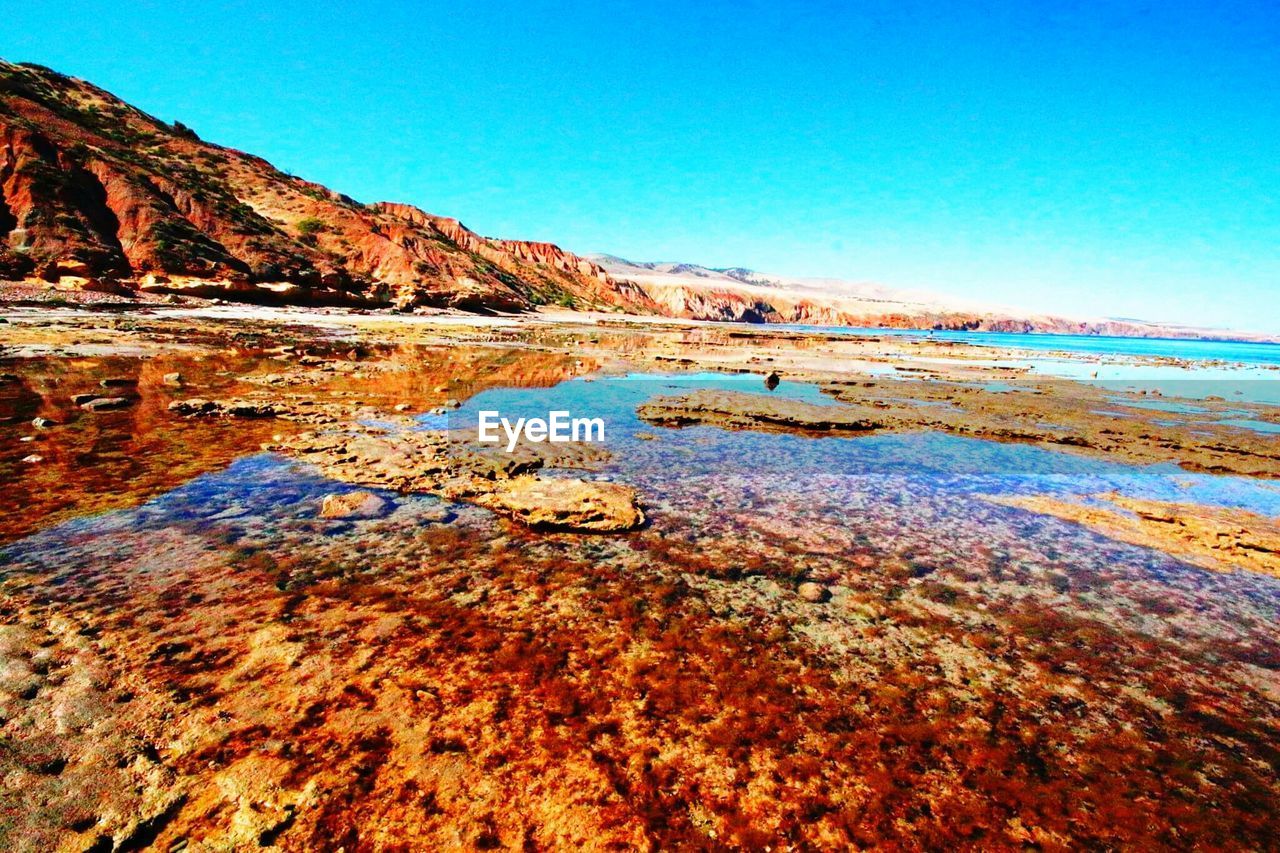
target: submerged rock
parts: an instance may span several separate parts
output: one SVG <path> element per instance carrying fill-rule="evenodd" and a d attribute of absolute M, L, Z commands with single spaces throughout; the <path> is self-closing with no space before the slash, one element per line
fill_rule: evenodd
<path fill-rule="evenodd" d="M 635 491 L 623 484 L 575 479 L 540 479 L 529 475 L 498 483 L 493 491 L 477 500 L 480 505 L 498 509 L 535 529 L 599 533 L 625 531 L 640 527 L 646 518 L 637 503 Z"/>
<path fill-rule="evenodd" d="M 80 408 L 90 411 L 102 411 L 115 410 L 125 408 L 132 404 L 133 400 L 123 397 L 96 397 L 80 404 Z"/>
<path fill-rule="evenodd" d="M 1234 508 L 1138 499 L 1112 494 L 1096 496 L 1097 505 L 1060 499 L 1050 495 L 988 496 L 990 502 L 1052 516 L 1085 526 L 1113 539 L 1162 551 L 1191 564 L 1214 571 L 1229 572 L 1243 569 L 1280 578 L 1280 520 Z"/>
<path fill-rule="evenodd" d="M 330 519 L 373 518 L 384 515 L 389 505 L 386 500 L 368 491 L 324 495 L 319 517 Z"/>
<path fill-rule="evenodd" d="M 812 603 L 823 603 L 830 599 L 831 595 L 830 591 L 824 586 L 815 582 L 810 581 L 802 583 L 798 587 L 797 591 L 801 598 Z"/>

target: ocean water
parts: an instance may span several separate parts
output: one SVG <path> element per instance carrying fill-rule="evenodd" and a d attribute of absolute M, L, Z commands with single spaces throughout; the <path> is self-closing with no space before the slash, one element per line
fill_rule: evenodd
<path fill-rule="evenodd" d="M 1109 356 L 1165 357 L 1204 361 L 1222 361 L 1245 365 L 1280 365 L 1280 344 L 1269 343 L 1081 335 L 1039 334 L 851 328 L 796 324 L 781 324 L 775 328 L 866 336 L 895 336 L 961 342 L 979 346 L 1020 349 L 1041 352 L 1063 352 Z"/>
<path fill-rule="evenodd" d="M 1032 378 L 1062 378 L 1094 383 L 1118 391 L 1157 391 L 1164 396 L 1198 400 L 1215 397 L 1238 402 L 1280 405 L 1280 344 L 1098 336 L 870 329 L 791 324 L 781 324 L 776 328 L 857 336 L 953 341 L 1009 351 L 1000 359 L 987 362 L 967 360 L 966 365 L 1025 369 Z M 945 363 L 951 360 L 943 358 L 921 358 L 920 363 Z M 1176 365 L 1152 360 L 1164 358 L 1184 360 Z M 988 390 L 1014 390 L 1016 383 L 1006 388 L 992 387 Z"/>

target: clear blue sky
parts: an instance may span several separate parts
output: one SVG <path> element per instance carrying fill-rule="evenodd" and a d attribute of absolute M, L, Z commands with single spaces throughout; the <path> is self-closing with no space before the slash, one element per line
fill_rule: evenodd
<path fill-rule="evenodd" d="M 0 57 L 43 64 L 91 80 L 164 119 L 181 119 L 210 140 L 244 149 L 365 201 L 396 199 L 459 218 L 483 234 L 551 240 L 574 250 L 924 287 L 1064 313 L 1137 317 L 1280 331 L 1280 9 L 1270 2 L 1002 3 L 975 4 L 814 2 L 556 2 L 326 3 L 116 3 L 43 1 L 5 5 Z"/>

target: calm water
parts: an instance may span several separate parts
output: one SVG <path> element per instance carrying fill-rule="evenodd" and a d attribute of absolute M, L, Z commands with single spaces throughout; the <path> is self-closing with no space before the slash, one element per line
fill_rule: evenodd
<path fill-rule="evenodd" d="M 446 418 L 421 417 L 420 428 L 474 427 L 480 409 L 498 409 L 504 417 L 544 417 L 554 409 L 604 419 L 612 459 L 602 470 L 585 474 L 636 485 L 653 514 L 653 531 L 706 539 L 708 547 L 723 548 L 749 523 L 786 525 L 816 515 L 883 550 L 926 548 L 950 556 L 961 567 L 968 559 L 956 542 L 998 544 L 1027 561 L 1057 563 L 1069 552 L 1072 565 L 1115 560 L 1120 552 L 1135 566 L 1176 566 L 1176 561 L 1148 550 L 1120 545 L 1058 521 L 991 504 L 982 496 L 1028 494 L 1093 495 L 1112 492 L 1134 497 L 1235 506 L 1268 515 L 1280 515 L 1280 487 L 1253 479 L 1192 474 L 1172 466 L 1136 466 L 1106 462 L 1034 447 L 929 433 L 812 438 L 703 427 L 670 430 L 646 424 L 634 414 L 637 406 L 652 397 L 709 387 L 763 392 L 761 377 L 708 376 L 633 376 L 618 379 L 570 380 L 548 389 L 503 389 L 481 392 Z M 140 507 L 73 521 L 11 545 L 8 554 L 37 562 L 65 557 L 63 547 L 126 528 L 215 527 L 236 547 L 251 547 L 265 536 L 283 548 L 304 549 L 327 530 L 357 536 L 361 523 L 314 522 L 322 494 L 352 488 L 321 478 L 305 465 L 269 454 L 258 454 L 196 480 Z M 812 385 L 783 382 L 774 393 L 816 403 L 830 402 Z M 393 496 L 407 520 L 421 507 L 441 504 L 430 496 Z M 396 534 L 379 527 L 379 546 L 394 554 Z M 1238 581 L 1280 590 L 1280 581 L 1252 576 Z M 457 510 L 484 517 L 484 511 L 461 507 Z M 1209 584 L 1221 579 L 1196 571 Z M 1028 539 L 1028 525 L 1039 533 Z"/>
<path fill-rule="evenodd" d="M 1196 399 L 1215 397 L 1241 402 L 1280 405 L 1280 344 L 1096 336 L 869 329 L 798 325 L 779 325 L 792 330 L 875 337 L 892 337 L 953 341 L 1012 351 L 1000 360 L 965 362 L 969 365 L 1026 369 L 1034 378 L 1051 377 L 1090 382 L 1119 391 L 1157 391 L 1166 396 Z M 1188 360 L 1187 364 L 1151 363 L 1151 358 L 1174 358 Z M 921 363 L 950 361 L 942 358 L 921 358 Z M 995 382 L 987 390 L 1014 390 L 1013 386 L 1002 388 Z"/>

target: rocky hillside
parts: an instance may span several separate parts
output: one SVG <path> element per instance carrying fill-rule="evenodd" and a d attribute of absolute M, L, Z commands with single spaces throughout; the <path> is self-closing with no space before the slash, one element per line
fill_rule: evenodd
<path fill-rule="evenodd" d="M 639 287 L 610 277 L 599 265 L 550 244 L 482 238 L 459 223 L 400 203 L 363 204 L 319 185 L 283 173 L 260 158 L 203 141 L 180 122 L 169 124 L 142 112 L 97 87 L 38 66 L 0 62 L 0 279 L 40 279 L 63 286 L 96 289 L 134 288 L 268 302 L 423 305 L 479 309 L 523 309 L 542 304 L 648 312 L 656 308 Z"/>

